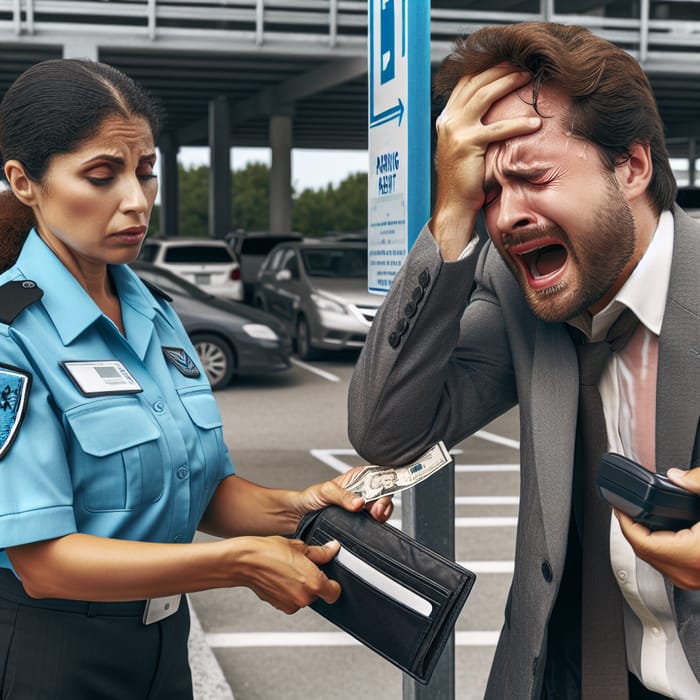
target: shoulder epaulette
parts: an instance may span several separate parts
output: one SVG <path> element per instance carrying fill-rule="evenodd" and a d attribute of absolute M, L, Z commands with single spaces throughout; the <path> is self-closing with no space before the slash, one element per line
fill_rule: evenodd
<path fill-rule="evenodd" d="M 32 280 L 15 280 L 6 283 L 0 287 L 0 322 L 6 324 L 11 324 L 14 320 L 25 308 L 39 300 L 43 296 L 43 292 Z"/>
<path fill-rule="evenodd" d="M 173 301 L 172 297 L 160 288 L 154 284 L 143 279 L 141 280 L 144 284 L 154 296 L 162 298 L 169 302 Z"/>

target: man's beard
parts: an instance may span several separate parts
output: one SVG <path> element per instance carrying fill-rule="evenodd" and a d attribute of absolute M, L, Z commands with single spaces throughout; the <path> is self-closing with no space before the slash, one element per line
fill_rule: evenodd
<path fill-rule="evenodd" d="M 605 197 L 586 235 L 576 234 L 575 244 L 567 233 L 559 227 L 549 227 L 539 232 L 560 240 L 567 252 L 570 269 L 566 277 L 554 285 L 541 290 L 531 289 L 522 266 L 508 256 L 504 258 L 516 278 L 531 309 L 537 316 L 548 322 L 563 322 L 590 308 L 608 292 L 634 253 L 636 237 L 636 228 L 630 208 L 619 189 L 616 180 L 612 178 Z"/>

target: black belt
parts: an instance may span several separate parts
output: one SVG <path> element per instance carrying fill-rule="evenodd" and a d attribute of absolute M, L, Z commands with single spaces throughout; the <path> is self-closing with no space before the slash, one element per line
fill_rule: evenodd
<path fill-rule="evenodd" d="M 145 600 L 122 602 L 97 602 L 61 599 L 42 598 L 38 599 L 30 597 L 25 591 L 21 583 L 10 569 L 0 567 L 0 598 L 12 602 L 27 606 L 57 611 L 93 616 L 130 617 L 141 619 L 144 614 Z"/>

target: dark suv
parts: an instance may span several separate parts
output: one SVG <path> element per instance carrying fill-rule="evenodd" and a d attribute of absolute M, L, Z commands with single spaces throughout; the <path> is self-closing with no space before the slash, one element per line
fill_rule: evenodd
<path fill-rule="evenodd" d="M 252 304 L 256 285 L 258 272 L 266 256 L 277 244 L 290 241 L 297 241 L 302 239 L 301 235 L 295 233 L 285 234 L 275 234 L 264 232 L 234 231 L 224 237 L 235 253 L 241 267 L 241 278 L 243 285 L 243 298 L 245 302 Z"/>

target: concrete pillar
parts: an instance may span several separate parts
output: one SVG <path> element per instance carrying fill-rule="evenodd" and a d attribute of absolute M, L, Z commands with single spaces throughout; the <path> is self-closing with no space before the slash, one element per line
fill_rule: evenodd
<path fill-rule="evenodd" d="M 689 138 L 689 151 L 688 174 L 688 183 L 689 187 L 695 187 L 696 183 L 696 170 L 697 148 L 697 143 L 695 138 Z"/>
<path fill-rule="evenodd" d="M 209 205 L 209 236 L 221 238 L 231 229 L 231 167 L 230 120 L 228 103 L 224 97 L 220 96 L 209 102 L 209 136 L 210 158 Z"/>
<path fill-rule="evenodd" d="M 76 36 L 74 40 L 63 46 L 63 58 L 72 58 L 87 59 L 95 61 L 99 60 L 98 53 L 98 48 L 95 42 L 87 37 Z"/>
<path fill-rule="evenodd" d="M 291 215 L 292 211 L 291 182 L 292 119 L 291 113 L 274 115 L 270 118 L 269 137 L 271 152 L 270 192 L 270 230 L 274 233 L 288 233 L 292 231 Z"/>
<path fill-rule="evenodd" d="M 159 231 L 160 235 L 175 236 L 179 234 L 179 176 L 177 160 L 177 155 L 179 148 L 172 134 L 164 134 L 158 144 L 161 156 L 160 161 L 160 176 L 159 180 L 160 194 L 160 212 Z"/>

